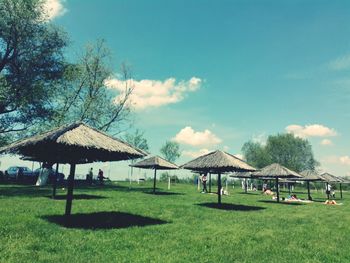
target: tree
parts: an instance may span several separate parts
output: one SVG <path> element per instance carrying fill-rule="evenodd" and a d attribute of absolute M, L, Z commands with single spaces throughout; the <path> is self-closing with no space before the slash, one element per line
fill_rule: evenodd
<path fill-rule="evenodd" d="M 105 42 L 101 40 L 93 44 L 88 45 L 76 64 L 67 65 L 64 76 L 60 83 L 59 93 L 57 94 L 56 113 L 54 120 L 55 126 L 76 121 L 82 121 L 103 131 L 117 133 L 122 130 L 122 126 L 128 122 L 131 111 L 129 100 L 133 90 L 131 83 L 130 72 L 129 68 L 124 63 L 121 68 L 121 72 L 122 82 L 125 86 L 121 88 L 122 92 L 118 93 L 113 89 L 109 89 L 106 85 L 106 81 L 112 76 L 112 68 L 110 63 L 111 57 L 109 49 L 105 46 Z"/>
<path fill-rule="evenodd" d="M 34 126 L 44 120 L 51 118 L 52 114 L 52 105 L 50 99 L 55 87 L 54 83 L 61 78 L 64 68 L 64 61 L 63 50 L 67 43 L 66 36 L 59 28 L 48 22 L 44 10 L 43 1 L 39 0 L 0 0 L 0 133 L 1 141 L 5 140 L 10 137 L 11 132 L 22 131 Z"/>
<path fill-rule="evenodd" d="M 149 149 L 148 143 L 146 138 L 144 138 L 144 132 L 143 132 L 138 129 L 136 129 L 134 133 L 128 133 L 124 136 L 124 140 L 131 145 L 139 149 L 143 150 L 147 152 Z M 129 180 L 131 184 L 131 179 L 133 176 L 133 168 L 131 165 L 131 171 Z M 132 159 L 131 162 L 132 164 L 136 162 L 136 159 Z"/>
<path fill-rule="evenodd" d="M 134 133 L 128 133 L 124 136 L 124 140 L 133 146 L 139 149 L 146 151 L 150 150 L 149 149 L 148 143 L 146 138 L 144 138 L 144 132 L 139 130 L 140 129 L 136 129 Z"/>
<path fill-rule="evenodd" d="M 244 144 L 242 148 L 242 151 L 247 162 L 254 167 L 258 168 L 262 168 L 266 166 L 271 163 L 270 156 L 268 155 L 264 146 L 257 142 L 249 141 Z"/>
<path fill-rule="evenodd" d="M 176 142 L 170 141 L 166 141 L 166 143 L 161 147 L 160 151 L 164 158 L 168 161 L 174 163 L 180 156 L 180 147 L 178 143 Z"/>
<path fill-rule="evenodd" d="M 280 134 L 269 136 L 265 146 L 258 143 L 248 142 L 243 145 L 242 151 L 248 163 L 258 168 L 262 168 L 267 165 L 274 163 L 278 163 L 288 168 L 297 172 L 310 169 L 313 170 L 320 164 L 315 159 L 313 154 L 312 147 L 308 140 L 297 137 L 292 134 Z"/>

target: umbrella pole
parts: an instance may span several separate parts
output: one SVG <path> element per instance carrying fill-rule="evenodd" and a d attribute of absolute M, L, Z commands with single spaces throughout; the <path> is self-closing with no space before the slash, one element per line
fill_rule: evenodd
<path fill-rule="evenodd" d="M 212 183 L 211 178 L 211 173 L 209 173 L 209 193 L 211 193 L 211 187 Z"/>
<path fill-rule="evenodd" d="M 291 195 L 291 186 L 289 182 L 288 185 L 289 195 Z"/>
<path fill-rule="evenodd" d="M 306 182 L 307 184 L 308 198 L 308 200 L 311 200 L 310 187 L 310 182 L 308 181 Z"/>
<path fill-rule="evenodd" d="M 65 214 L 66 216 L 70 216 L 71 215 L 71 211 L 73 196 L 74 180 L 76 164 L 72 163 L 71 165 L 70 163 L 70 173 L 68 179 L 68 189 L 66 203 L 66 207 Z"/>
<path fill-rule="evenodd" d="M 276 185 L 277 199 L 278 204 L 280 202 L 279 197 L 279 185 L 278 176 L 276 179 Z"/>
<path fill-rule="evenodd" d="M 342 187 L 342 183 L 340 183 L 340 196 L 342 200 L 343 198 Z"/>
<path fill-rule="evenodd" d="M 221 174 L 219 171 L 218 176 L 218 204 L 221 204 Z"/>
<path fill-rule="evenodd" d="M 153 194 L 155 194 L 156 184 L 156 177 L 157 169 L 154 169 L 154 175 L 153 190 Z"/>
<path fill-rule="evenodd" d="M 53 181 L 53 186 L 52 199 L 55 199 L 56 197 L 56 193 L 57 183 L 58 173 L 59 165 L 57 162 L 56 167 L 56 169 Z"/>

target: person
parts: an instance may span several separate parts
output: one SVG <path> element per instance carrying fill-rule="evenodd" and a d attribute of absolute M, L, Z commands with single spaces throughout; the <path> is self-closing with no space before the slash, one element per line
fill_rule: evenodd
<path fill-rule="evenodd" d="M 202 180 L 203 188 L 202 193 L 207 193 L 208 192 L 207 189 L 207 185 L 206 187 L 207 181 L 207 175 L 205 174 L 202 175 Z"/>
<path fill-rule="evenodd" d="M 328 182 L 326 185 L 326 194 L 328 197 L 331 193 L 331 189 L 332 190 L 331 186 Z"/>
<path fill-rule="evenodd" d="M 89 185 L 92 185 L 93 181 L 93 170 L 92 166 L 89 170 L 87 177 L 87 181 Z"/>
<path fill-rule="evenodd" d="M 266 182 L 264 182 L 262 188 L 264 189 L 262 189 L 264 193 L 267 189 L 267 185 Z"/>
<path fill-rule="evenodd" d="M 22 181 L 24 176 L 23 168 L 21 167 L 20 166 L 17 170 L 16 179 L 18 181 Z"/>
<path fill-rule="evenodd" d="M 98 179 L 100 184 L 103 185 L 103 179 L 105 179 L 104 175 L 103 174 L 103 170 L 101 169 L 99 169 L 98 175 Z"/>

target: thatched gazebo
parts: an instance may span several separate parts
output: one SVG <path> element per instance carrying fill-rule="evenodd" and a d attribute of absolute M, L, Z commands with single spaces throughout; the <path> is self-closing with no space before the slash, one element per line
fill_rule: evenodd
<path fill-rule="evenodd" d="M 70 215 L 73 196 L 75 169 L 77 164 L 82 164 L 100 161 L 117 161 L 126 160 L 144 157 L 146 155 L 143 151 L 132 146 L 120 140 L 110 136 L 81 122 L 78 122 L 73 124 L 60 127 L 39 135 L 18 141 L 0 149 L 0 154 L 15 154 L 35 160 L 45 162 L 70 164 L 70 173 L 68 179 L 68 186 L 65 215 Z"/>
<path fill-rule="evenodd" d="M 312 198 L 310 192 L 310 182 L 325 181 L 324 177 L 323 176 L 318 174 L 316 171 L 312 170 L 306 170 L 300 173 L 301 176 L 302 174 L 302 178 L 295 179 L 298 181 L 305 181 L 307 185 L 308 199 L 308 200 L 312 200 Z"/>
<path fill-rule="evenodd" d="M 158 156 L 154 156 L 140 161 L 134 164 L 130 165 L 130 166 L 138 168 L 147 169 L 154 169 L 154 177 L 153 190 L 153 194 L 155 194 L 156 184 L 156 180 L 157 170 L 174 170 L 179 168 L 178 166 Z"/>
<path fill-rule="evenodd" d="M 342 184 L 348 182 L 343 178 L 341 178 L 333 175 L 329 173 L 324 173 L 320 175 L 323 177 L 327 184 L 332 183 L 339 183 L 340 189 L 339 188 L 340 192 L 341 200 L 343 197 L 342 188 Z M 329 194 L 327 195 L 328 199 L 329 199 Z"/>
<path fill-rule="evenodd" d="M 197 158 L 181 166 L 180 168 L 198 172 L 207 173 L 218 174 L 218 188 L 217 192 L 218 196 L 218 204 L 221 204 L 221 174 L 228 172 L 241 172 L 256 171 L 256 169 L 248 164 L 242 160 L 228 153 L 218 150 L 204 155 Z"/>
<path fill-rule="evenodd" d="M 294 178 L 301 178 L 302 176 L 295 172 L 279 164 L 275 163 L 274 163 L 263 168 L 259 171 L 252 174 L 252 177 L 261 177 L 266 178 L 275 179 L 276 187 L 277 198 L 277 202 L 279 202 L 279 178 L 285 179 Z"/>

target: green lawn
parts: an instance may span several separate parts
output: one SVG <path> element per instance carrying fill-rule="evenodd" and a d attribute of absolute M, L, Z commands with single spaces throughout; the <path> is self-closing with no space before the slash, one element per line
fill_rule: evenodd
<path fill-rule="evenodd" d="M 343 206 L 327 206 L 319 202 L 308 204 L 278 204 L 270 201 L 270 197 L 264 196 L 259 193 L 242 194 L 240 189 L 230 191 L 230 196 L 224 196 L 222 201 L 226 204 L 221 210 L 210 206 L 218 200 L 216 195 L 197 193 L 196 186 L 179 184 L 173 187 L 170 193 L 165 190 L 166 184 L 158 184 L 164 195 L 149 195 L 150 182 L 139 186 L 134 184 L 130 190 L 127 183 L 118 184 L 104 187 L 79 188 L 75 189 L 76 198 L 73 203 L 71 228 L 64 227 L 61 216 L 64 212 L 65 200 L 52 200 L 46 197 L 51 192 L 49 187 L 40 189 L 30 186 L 0 185 L 0 262 L 350 262 L 350 194 L 344 193 Z M 60 195 L 64 194 L 64 190 L 59 190 Z M 312 196 L 322 198 L 321 194 Z"/>

